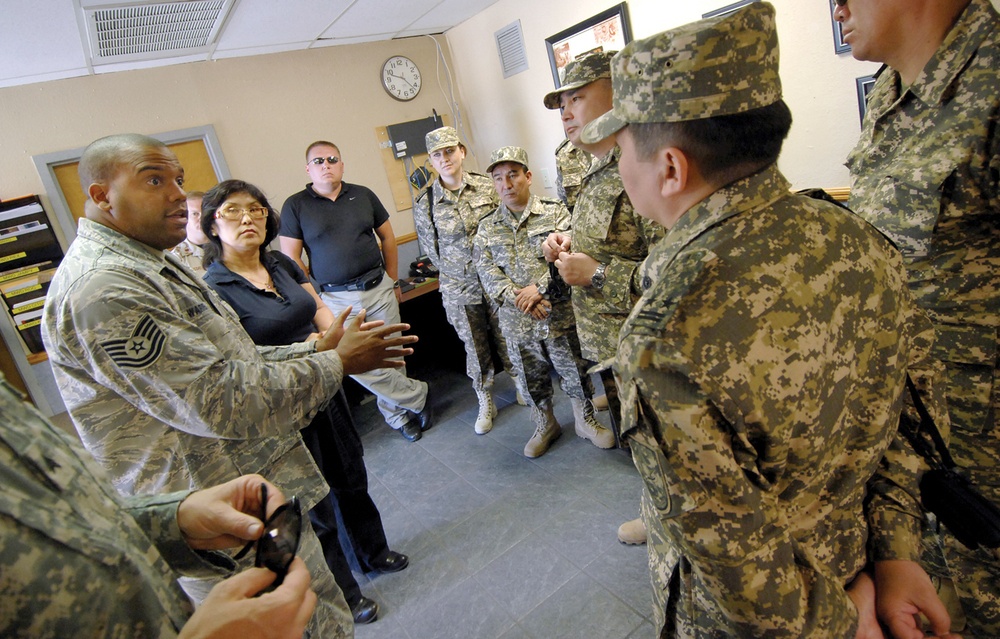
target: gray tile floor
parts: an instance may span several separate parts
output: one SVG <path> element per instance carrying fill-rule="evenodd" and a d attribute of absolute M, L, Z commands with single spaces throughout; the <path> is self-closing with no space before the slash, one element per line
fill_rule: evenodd
<path fill-rule="evenodd" d="M 358 639 L 628 639 L 654 636 L 645 546 L 627 547 L 616 542 L 618 524 L 637 516 L 640 480 L 626 451 L 601 451 L 573 434 L 571 408 L 564 393 L 556 391 L 556 415 L 565 432 L 546 455 L 531 461 L 521 451 L 534 430 L 527 408 L 515 404 L 513 382 L 504 374 L 497 378 L 498 415 L 492 432 L 480 437 L 472 431 L 478 405 L 466 377 L 446 371 L 431 381 L 436 409 L 436 425 L 414 444 L 387 427 L 371 402 L 352 409 L 364 442 L 371 494 L 380 508 L 391 547 L 410 556 L 410 566 L 401 573 L 358 577 L 364 593 L 382 606 L 378 621 L 355 629 Z"/>

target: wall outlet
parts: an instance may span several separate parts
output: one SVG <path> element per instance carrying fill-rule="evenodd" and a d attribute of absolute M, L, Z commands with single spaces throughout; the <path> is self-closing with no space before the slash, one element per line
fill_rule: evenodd
<path fill-rule="evenodd" d="M 541 172 L 543 184 L 546 188 L 551 188 L 554 186 L 550 175 L 549 169 L 543 168 Z"/>

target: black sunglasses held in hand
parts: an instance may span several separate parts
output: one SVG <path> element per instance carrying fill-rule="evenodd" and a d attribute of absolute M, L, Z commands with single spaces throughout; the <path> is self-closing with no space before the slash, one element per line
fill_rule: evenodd
<path fill-rule="evenodd" d="M 293 497 L 287 502 L 276 509 L 269 519 L 266 515 L 267 489 L 266 484 L 261 484 L 261 519 L 264 523 L 264 532 L 258 540 L 248 543 L 234 558 L 239 559 L 246 555 L 250 548 L 256 545 L 255 566 L 267 568 L 278 575 L 268 590 L 275 588 L 281 584 L 298 549 L 302 526 L 302 517 L 300 504 L 297 497 Z"/>

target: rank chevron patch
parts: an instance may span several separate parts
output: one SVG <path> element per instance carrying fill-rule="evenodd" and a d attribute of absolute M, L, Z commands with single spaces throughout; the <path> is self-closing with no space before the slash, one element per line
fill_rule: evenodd
<path fill-rule="evenodd" d="M 155 362 L 162 352 L 166 336 L 153 320 L 150 315 L 146 314 L 139 321 L 129 338 L 101 342 L 100 345 L 110 357 L 115 364 L 121 368 L 132 369 L 142 369 Z"/>

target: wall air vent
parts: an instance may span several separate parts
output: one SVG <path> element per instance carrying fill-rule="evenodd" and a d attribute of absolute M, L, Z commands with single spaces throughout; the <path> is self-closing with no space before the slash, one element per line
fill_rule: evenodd
<path fill-rule="evenodd" d="M 180 55 L 206 53 L 211 49 L 234 0 L 183 0 L 174 2 L 120 4 L 104 7 L 84 8 L 89 39 L 91 60 L 94 65 L 172 57 Z"/>
<path fill-rule="evenodd" d="M 495 32 L 495 37 L 504 79 L 529 69 L 520 22 L 518 20 Z"/>

